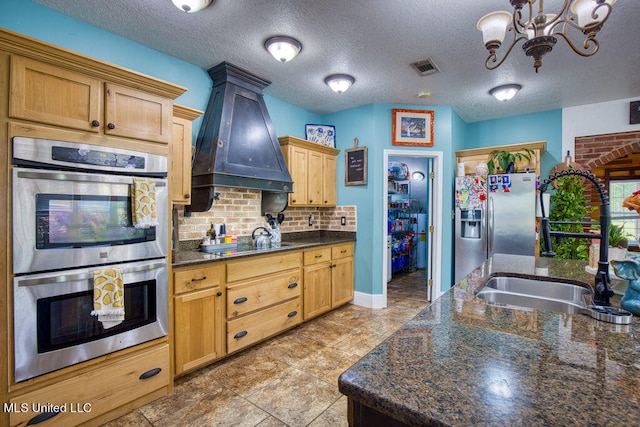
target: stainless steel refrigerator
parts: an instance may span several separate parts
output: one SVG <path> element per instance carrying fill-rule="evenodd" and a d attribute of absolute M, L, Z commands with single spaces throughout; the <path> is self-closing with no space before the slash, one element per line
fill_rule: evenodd
<path fill-rule="evenodd" d="M 489 257 L 496 253 L 523 255 L 535 255 L 536 229 L 535 221 L 536 209 L 536 174 L 530 173 L 483 176 L 465 176 L 456 178 L 455 223 L 455 254 L 454 261 L 455 269 L 454 276 L 456 284 Z"/>

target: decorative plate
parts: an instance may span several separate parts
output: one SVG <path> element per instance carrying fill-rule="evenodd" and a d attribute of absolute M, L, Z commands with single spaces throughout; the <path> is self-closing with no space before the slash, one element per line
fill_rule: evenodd
<path fill-rule="evenodd" d="M 335 126 L 330 125 L 312 124 L 306 124 L 305 128 L 306 132 L 306 140 L 317 143 L 322 145 L 331 147 L 335 148 Z"/>

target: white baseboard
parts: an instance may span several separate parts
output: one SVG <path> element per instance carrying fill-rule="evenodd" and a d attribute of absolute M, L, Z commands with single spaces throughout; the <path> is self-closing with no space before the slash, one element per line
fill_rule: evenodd
<path fill-rule="evenodd" d="M 354 298 L 351 302 L 352 304 L 369 308 L 379 309 L 380 308 L 387 308 L 387 302 L 386 295 L 382 294 L 369 294 L 355 291 L 354 294 Z"/>

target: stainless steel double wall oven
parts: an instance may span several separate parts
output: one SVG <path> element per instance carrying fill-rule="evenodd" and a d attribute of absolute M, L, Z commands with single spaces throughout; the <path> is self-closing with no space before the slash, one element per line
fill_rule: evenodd
<path fill-rule="evenodd" d="M 168 226 L 167 158 L 163 156 L 86 144 L 14 136 L 12 186 L 13 210 L 13 298 L 14 324 L 13 328 L 15 381 L 21 381 L 151 340 L 165 336 L 168 330 Z M 93 315 L 94 271 L 108 267 L 119 269 L 123 276 L 125 320 L 118 325 L 107 329 Z M 147 228 L 134 228 L 131 201 L 134 177 L 152 178 L 154 182 L 158 225 Z"/>

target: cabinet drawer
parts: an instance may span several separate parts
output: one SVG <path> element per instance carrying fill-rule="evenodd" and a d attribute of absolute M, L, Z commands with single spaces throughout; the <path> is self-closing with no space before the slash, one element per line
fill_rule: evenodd
<path fill-rule="evenodd" d="M 233 352 L 271 336 L 301 323 L 302 319 L 301 301 L 300 297 L 286 302 L 227 322 L 227 349 L 229 353 Z"/>
<path fill-rule="evenodd" d="M 80 424 L 161 388 L 169 386 L 170 379 L 169 358 L 169 345 L 164 345 L 146 352 L 115 361 L 110 361 L 99 368 L 78 376 L 12 399 L 11 403 L 16 405 L 17 410 L 23 407 L 28 408 L 27 412 L 12 412 L 10 416 L 11 427 L 24 423 L 43 412 L 32 412 L 34 408 L 38 410 L 38 405 L 61 405 L 60 412 L 42 425 L 49 426 L 67 426 Z M 145 379 L 139 378 L 146 373 L 152 374 L 158 369 L 158 373 Z"/>
<path fill-rule="evenodd" d="M 199 268 L 182 269 L 174 271 L 174 286 L 175 294 L 217 286 L 222 286 L 224 283 L 224 264 L 218 264 Z"/>
<path fill-rule="evenodd" d="M 227 289 L 227 315 L 229 319 L 241 316 L 252 311 L 267 307 L 295 297 L 300 297 L 302 286 L 302 273 L 300 267 L 298 269 L 279 274 L 253 280 L 230 286 Z"/>
<path fill-rule="evenodd" d="M 227 265 L 227 282 L 229 283 L 241 280 L 249 279 L 296 268 L 301 267 L 301 252 L 297 252 L 291 251 L 273 255 L 257 257 L 251 257 L 247 259 L 234 261 L 229 261 Z"/>
<path fill-rule="evenodd" d="M 316 264 L 322 262 L 330 261 L 331 259 L 332 252 L 330 247 L 324 247 L 316 249 L 304 251 L 304 266 L 309 265 Z"/>
<path fill-rule="evenodd" d="M 346 243 L 348 244 L 343 244 L 335 246 L 331 248 L 332 253 L 331 256 L 332 259 L 338 259 L 353 256 L 354 252 L 354 248 L 352 243 Z"/>

